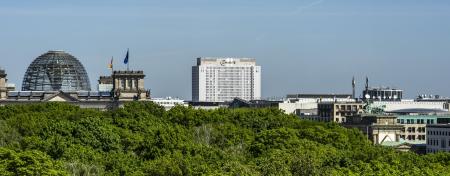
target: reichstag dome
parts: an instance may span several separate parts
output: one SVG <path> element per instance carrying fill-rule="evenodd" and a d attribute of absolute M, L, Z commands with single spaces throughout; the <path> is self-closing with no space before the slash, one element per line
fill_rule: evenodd
<path fill-rule="evenodd" d="M 67 92 L 74 91 L 91 91 L 90 82 L 87 73 L 85 69 L 78 59 L 71 55 L 63 51 L 48 51 L 48 52 L 40 56 L 33 61 L 29 66 L 24 76 L 22 87 L 22 91 L 59 91 L 59 90 Z"/>

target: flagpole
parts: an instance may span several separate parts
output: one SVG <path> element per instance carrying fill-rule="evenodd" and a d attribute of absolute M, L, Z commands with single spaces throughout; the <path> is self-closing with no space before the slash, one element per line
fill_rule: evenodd
<path fill-rule="evenodd" d="M 127 63 L 127 71 L 129 71 L 129 48 L 127 48 L 127 54 L 128 58 Z"/>
<path fill-rule="evenodd" d="M 112 76 L 114 72 L 114 68 L 113 59 L 114 61 L 113 57 L 112 55 L 111 62 L 111 72 L 112 70 L 111 74 Z"/>

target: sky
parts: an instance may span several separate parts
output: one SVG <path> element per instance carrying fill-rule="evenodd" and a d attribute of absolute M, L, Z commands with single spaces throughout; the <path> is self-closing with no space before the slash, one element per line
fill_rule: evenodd
<path fill-rule="evenodd" d="M 143 70 L 146 75 L 146 88 L 151 89 L 153 97 L 178 97 L 191 100 L 191 66 L 195 65 L 197 57 L 249 57 L 256 58 L 258 65 L 262 66 L 262 97 L 282 97 L 292 93 L 351 93 L 351 79 L 355 76 L 359 93 L 364 85 L 365 77 L 369 77 L 371 86 L 387 86 L 403 89 L 407 97 L 413 98 L 420 94 L 437 94 L 450 97 L 450 1 L 446 0 L 279 0 L 167 0 L 163 1 L 141 0 L 43 0 L 37 1 L 15 0 L 1 0 L 0 5 L 0 66 L 7 71 L 9 82 L 15 83 L 20 90 L 23 76 L 29 64 L 40 55 L 50 50 L 65 50 L 80 60 L 88 71 L 92 86 L 95 90 L 99 76 L 110 74 L 107 65 L 111 57 L 115 58 L 115 69 L 127 69 L 122 62 L 128 47 L 130 51 L 130 68 L 134 70 Z"/>

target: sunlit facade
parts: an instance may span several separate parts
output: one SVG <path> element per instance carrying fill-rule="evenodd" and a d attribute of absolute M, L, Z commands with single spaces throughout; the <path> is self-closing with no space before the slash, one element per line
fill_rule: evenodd
<path fill-rule="evenodd" d="M 244 100 L 257 100 L 261 98 L 261 66 L 256 66 L 256 60 L 251 58 L 197 58 L 197 65 L 192 67 L 192 101 L 220 102 L 231 101 L 235 98 L 240 98 Z"/>

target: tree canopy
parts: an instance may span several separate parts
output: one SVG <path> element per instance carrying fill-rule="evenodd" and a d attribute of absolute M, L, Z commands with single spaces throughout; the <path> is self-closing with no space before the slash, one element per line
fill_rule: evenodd
<path fill-rule="evenodd" d="M 398 152 L 391 148 L 374 146 L 357 129 L 346 129 L 334 123 L 323 123 L 301 120 L 293 115 L 287 115 L 275 108 L 259 109 L 232 109 L 200 110 L 189 107 L 178 106 L 168 111 L 158 105 L 148 102 L 130 102 L 122 108 L 109 111 L 101 111 L 85 109 L 62 103 L 47 103 L 28 105 L 0 106 L 0 172 L 4 175 L 447 175 L 450 170 L 450 154 L 445 153 L 431 154 L 422 156 L 411 152 Z"/>

